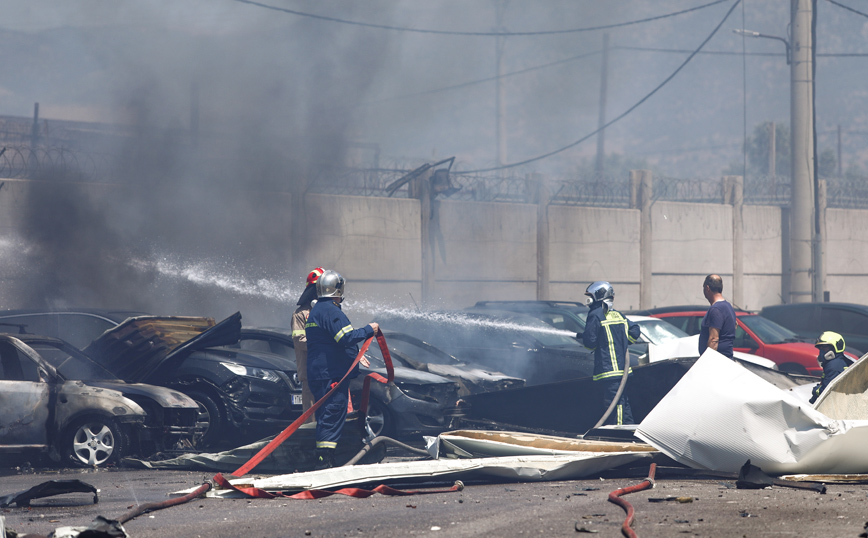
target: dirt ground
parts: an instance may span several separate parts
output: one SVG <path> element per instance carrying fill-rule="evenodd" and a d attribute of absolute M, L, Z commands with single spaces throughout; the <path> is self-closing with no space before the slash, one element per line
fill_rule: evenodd
<path fill-rule="evenodd" d="M 132 538 L 167 537 L 234 537 L 407 535 L 450 536 L 575 536 L 587 534 L 618 537 L 626 511 L 607 501 L 609 492 L 641 482 L 641 469 L 636 476 L 539 483 L 470 483 L 460 492 L 410 496 L 385 496 L 377 494 L 363 500 L 339 495 L 317 500 L 202 499 L 140 516 L 124 525 Z M 826 494 L 780 487 L 756 490 L 736 489 L 734 481 L 715 478 L 666 478 L 666 470 L 661 468 L 655 488 L 625 495 L 635 510 L 634 532 L 643 537 L 668 537 L 680 535 L 726 537 L 791 536 L 857 537 L 864 534 L 868 513 L 868 485 L 829 485 Z M 32 506 L 0 509 L 7 527 L 19 533 L 46 534 L 61 526 L 87 526 L 97 515 L 116 520 L 140 503 L 165 501 L 169 493 L 196 486 L 213 476 L 203 472 L 118 469 L 100 470 L 48 469 L 32 470 L 0 467 L 0 496 L 21 491 L 48 480 L 78 479 L 99 488 L 99 504 L 93 504 L 91 494 L 76 493 L 34 501 Z M 440 484 L 404 484 L 405 489 L 444 486 Z M 684 502 L 654 500 L 680 496 Z"/>

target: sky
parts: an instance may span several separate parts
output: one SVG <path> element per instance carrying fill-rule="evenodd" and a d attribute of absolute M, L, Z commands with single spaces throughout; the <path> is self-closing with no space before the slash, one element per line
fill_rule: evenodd
<path fill-rule="evenodd" d="M 145 100 L 155 125 L 182 127 L 189 123 L 190 87 L 198 83 L 201 127 L 227 130 L 239 124 L 295 140 L 317 129 L 318 142 L 341 140 L 338 154 L 319 157 L 370 165 L 370 155 L 348 152 L 344 144 L 377 144 L 385 164 L 405 165 L 456 155 L 458 169 L 477 169 L 495 166 L 495 83 L 491 81 L 407 97 L 495 76 L 495 37 L 444 35 L 368 27 L 314 19 L 233 0 L 56 2 L 35 0 L 0 2 L 4 13 L 0 27 L 8 58 L 14 51 L 13 67 L 0 80 L 0 114 L 28 116 L 38 100 L 43 118 L 132 122 L 130 109 Z M 678 177 L 716 177 L 728 164 L 741 162 L 743 134 L 764 121 L 789 122 L 789 71 L 782 56 L 698 55 L 666 86 L 606 132 L 607 151 L 644 159 L 663 174 Z M 602 30 L 551 35 L 504 37 L 503 72 L 510 73 L 582 55 L 586 57 L 504 78 L 506 164 L 530 159 L 571 144 L 595 130 L 599 115 Z M 687 54 L 624 49 L 628 47 L 693 50 L 710 34 L 733 4 L 728 1 L 681 15 L 607 30 L 611 43 L 606 116 L 613 119 L 643 98 L 678 67 Z M 496 0 L 374 1 L 365 2 L 272 0 L 261 4 L 361 23 L 424 30 L 490 32 L 497 26 Z M 503 31 L 532 32 L 585 28 L 658 16 L 708 4 L 712 0 L 610 0 L 553 0 L 532 3 L 501 0 Z M 845 130 L 845 159 L 864 164 L 868 125 L 864 72 L 868 58 L 825 58 L 818 61 L 817 116 L 821 145 L 833 145 L 838 124 Z M 786 38 L 790 3 L 782 0 L 744 0 L 704 48 L 708 51 L 783 53 L 783 43 L 769 39 L 743 39 L 731 30 L 742 27 Z M 821 0 L 818 9 L 818 52 L 868 52 L 868 20 Z M 571 149 L 515 171 L 567 176 L 596 153 L 595 137 Z"/>
<path fill-rule="evenodd" d="M 542 33 L 621 24 L 697 8 L 690 12 L 611 28 L 605 118 L 624 117 L 606 130 L 606 148 L 669 177 L 712 179 L 743 163 L 743 137 L 763 122 L 789 123 L 789 74 L 780 40 L 741 38 L 732 29 L 742 28 L 787 37 L 790 3 L 783 0 L 744 0 L 724 19 L 736 0 L 551 0 L 531 2 L 512 0 L 323 0 L 318 2 L 213 0 L 0 0 L 0 42 L 5 65 L 0 75 L 0 116 L 30 117 L 37 102 L 41 120 L 75 120 L 124 126 L 137 137 L 96 143 L 90 149 L 111 163 L 119 178 L 138 188 L 129 207 L 105 207 L 60 188 L 50 188 L 25 211 L 30 224 L 20 271 L 40 284 L 18 301 L 150 309 L 157 301 L 144 301 L 140 289 L 153 289 L 154 272 L 143 271 L 132 278 L 117 259 L 159 261 L 166 272 L 187 270 L 177 253 L 202 261 L 197 270 L 246 275 L 248 283 L 260 280 L 279 297 L 280 279 L 291 278 L 284 254 L 271 247 L 285 240 L 283 227 L 262 225 L 253 191 L 284 190 L 303 177 L 315 178 L 334 165 L 375 166 L 404 169 L 454 155 L 456 171 L 487 169 L 496 165 L 496 36 L 450 33 L 531 33 L 502 37 L 505 163 L 533 162 L 508 169 L 511 175 L 537 173 L 556 178 L 577 178 L 596 154 L 596 138 L 575 144 L 598 128 L 603 30 Z M 868 168 L 868 56 L 818 58 L 816 105 L 820 149 L 834 146 L 841 125 L 844 162 Z M 818 4 L 818 53 L 868 53 L 868 19 L 821 0 Z M 703 51 L 735 54 L 698 54 L 650 97 L 707 38 Z M 160 289 L 161 301 L 180 300 L 172 290 Z M 226 282 L 242 297 L 247 283 Z M 198 145 L 190 143 L 193 123 L 198 122 Z M 843 0 L 866 11 L 864 1 Z M 568 147 L 547 159 L 535 158 Z M 72 215 L 73 220 L 45 216 Z"/>

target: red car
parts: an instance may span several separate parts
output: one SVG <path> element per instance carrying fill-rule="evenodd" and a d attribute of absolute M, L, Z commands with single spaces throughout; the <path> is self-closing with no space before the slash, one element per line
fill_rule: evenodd
<path fill-rule="evenodd" d="M 822 375 L 822 368 L 817 361 L 818 351 L 811 343 L 804 342 L 798 335 L 782 326 L 755 313 L 736 310 L 737 325 L 734 346 L 735 351 L 751 353 L 771 360 L 777 364 L 780 371 L 818 376 Z M 647 310 L 635 313 L 661 318 L 692 335 L 699 334 L 702 321 L 708 306 L 685 306 L 683 307 L 666 307 Z M 858 358 L 847 354 L 852 361 Z"/>

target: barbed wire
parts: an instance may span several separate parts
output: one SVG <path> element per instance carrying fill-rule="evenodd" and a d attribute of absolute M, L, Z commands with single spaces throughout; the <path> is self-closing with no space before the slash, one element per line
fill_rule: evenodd
<path fill-rule="evenodd" d="M 14 179 L 50 179 L 70 181 L 98 181 L 112 176 L 108 174 L 110 160 L 108 156 L 95 153 L 79 152 L 59 147 L 4 146 L 2 155 L 0 155 L 0 177 Z"/>
<path fill-rule="evenodd" d="M 438 199 L 484 202 L 539 203 L 542 184 L 550 204 L 620 208 L 630 208 L 638 195 L 627 174 L 583 172 L 573 176 L 552 178 L 536 174 L 518 175 L 483 174 L 449 175 L 450 190 L 438 195 Z M 106 154 L 61 148 L 23 145 L 5 145 L 0 156 L 0 178 L 122 183 L 129 176 L 117 169 L 119 161 Z M 396 188 L 389 187 L 418 167 L 419 163 L 392 161 L 379 168 L 320 167 L 313 176 L 309 176 L 306 192 L 374 197 L 408 198 L 416 195 L 411 181 Z M 656 175 L 652 178 L 652 200 L 720 204 L 728 200 L 722 176 L 684 178 Z M 787 176 L 750 175 L 744 180 L 744 204 L 788 207 L 791 199 L 791 179 Z M 826 183 L 826 206 L 832 208 L 868 209 L 868 177 L 829 177 L 824 179 Z"/>

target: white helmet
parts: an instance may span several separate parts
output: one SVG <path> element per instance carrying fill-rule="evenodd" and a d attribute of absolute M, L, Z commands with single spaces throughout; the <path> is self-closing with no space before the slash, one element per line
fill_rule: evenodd
<path fill-rule="evenodd" d="M 345 280 L 339 273 L 333 270 L 326 270 L 316 281 L 317 298 L 332 297 L 337 297 L 342 298 L 344 294 Z"/>
<path fill-rule="evenodd" d="M 585 295 L 588 296 L 588 305 L 593 304 L 601 301 L 606 311 L 613 309 L 614 294 L 614 290 L 611 284 L 606 281 L 595 281 L 586 288 Z"/>

